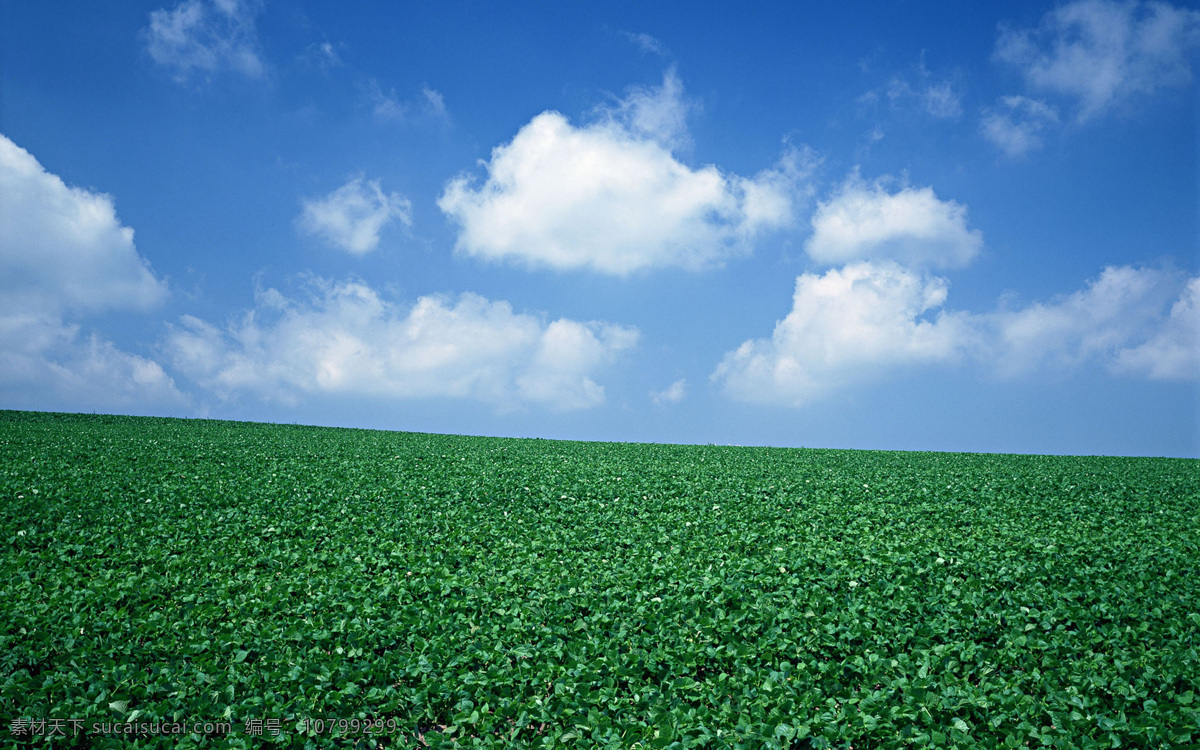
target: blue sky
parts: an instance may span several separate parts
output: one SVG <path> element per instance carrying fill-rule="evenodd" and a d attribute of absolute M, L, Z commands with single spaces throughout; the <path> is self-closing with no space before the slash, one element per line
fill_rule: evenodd
<path fill-rule="evenodd" d="M 1200 185 L 1197 136 L 1200 5 L 1137 2 L 756 4 L 734 12 L 693 3 L 335 3 L 220 0 L 43 4 L 3 1 L 0 71 L 0 407 L 246 419 L 439 432 L 579 439 L 889 449 L 1200 456 Z"/>

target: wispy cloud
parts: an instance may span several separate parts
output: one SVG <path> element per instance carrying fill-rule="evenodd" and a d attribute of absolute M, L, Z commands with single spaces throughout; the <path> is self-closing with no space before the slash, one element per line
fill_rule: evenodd
<path fill-rule="evenodd" d="M 1008 156 L 1013 157 L 1022 156 L 1043 146 L 1042 132 L 1059 123 L 1058 112 L 1044 101 L 1015 95 L 1001 97 L 996 106 L 985 110 L 980 125 L 981 133 Z"/>
<path fill-rule="evenodd" d="M 1192 78 L 1190 52 L 1200 44 L 1200 11 L 1159 2 L 1117 2 L 1113 0 L 1080 0 L 1057 7 L 1046 15 L 1035 30 L 1002 26 L 995 48 L 995 59 L 1018 68 L 1030 87 L 1043 92 L 1060 95 L 1076 103 L 1076 120 L 1083 123 L 1139 96 L 1152 94 L 1161 89 L 1185 86 Z"/>
<path fill-rule="evenodd" d="M 923 55 L 914 71 L 894 75 L 886 85 L 868 91 L 857 99 L 862 104 L 877 104 L 885 101 L 894 110 L 914 110 L 939 119 L 955 119 L 962 115 L 961 95 L 958 84 L 951 78 L 937 78 L 926 68 Z"/>
<path fill-rule="evenodd" d="M 664 49 L 661 43 L 657 38 L 645 33 L 640 33 L 622 32 L 627 39 L 639 47 L 642 52 L 661 56 L 664 55 Z"/>
<path fill-rule="evenodd" d="M 254 0 L 186 0 L 170 10 L 160 9 L 151 12 L 149 25 L 143 32 L 147 51 L 155 63 L 174 70 L 176 81 L 187 82 L 196 73 L 212 74 L 222 71 L 232 71 L 254 78 L 263 77 L 266 67 L 260 53 L 255 26 L 255 18 L 261 10 L 261 3 Z"/>
<path fill-rule="evenodd" d="M 367 99 L 377 120 L 403 122 L 421 119 L 443 119 L 449 117 L 443 95 L 439 92 L 427 86 L 422 87 L 420 96 L 413 100 L 401 100 L 394 89 L 385 92 L 376 80 L 372 79 L 366 85 Z"/>
<path fill-rule="evenodd" d="M 345 66 L 336 46 L 330 42 L 326 41 L 319 43 L 314 43 L 309 45 L 299 59 L 305 63 L 325 71 Z"/>
<path fill-rule="evenodd" d="M 676 151 L 690 146 L 691 140 L 687 125 L 688 118 L 699 106 L 687 98 L 684 92 L 682 82 L 672 67 L 664 75 L 662 85 L 648 87 L 638 86 L 628 89 L 625 97 L 618 100 L 612 105 L 600 107 L 597 111 L 601 119 L 617 130 L 624 130 L 635 137 L 650 140 L 672 151 Z"/>
<path fill-rule="evenodd" d="M 924 81 L 915 87 L 905 80 L 895 77 L 889 84 L 886 90 L 887 97 L 894 106 L 907 106 L 914 105 L 920 110 L 936 118 L 943 119 L 954 119 L 962 114 L 961 98 L 950 81 L 932 82 Z"/>
<path fill-rule="evenodd" d="M 321 199 L 302 199 L 302 213 L 298 220 L 301 229 L 347 252 L 357 255 L 365 255 L 378 247 L 382 230 L 390 223 L 398 221 L 406 227 L 412 226 L 412 201 L 397 193 L 384 193 L 379 181 L 356 177 Z"/>
<path fill-rule="evenodd" d="M 679 403 L 686 397 L 687 387 L 687 383 L 686 379 L 680 379 L 675 381 L 666 388 L 660 391 L 652 391 L 650 395 L 653 402 L 658 405 Z"/>

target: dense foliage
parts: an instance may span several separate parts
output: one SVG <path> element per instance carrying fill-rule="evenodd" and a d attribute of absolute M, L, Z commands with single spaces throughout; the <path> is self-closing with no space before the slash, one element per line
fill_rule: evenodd
<path fill-rule="evenodd" d="M 10 734 L 18 719 L 76 718 L 91 722 L 232 721 L 233 734 L 57 736 L 53 746 L 92 746 L 491 747 L 1164 747 L 1200 742 L 1200 461 L 1186 460 L 1014 456 L 587 443 L 461 437 L 208 421 L 0 412 L 0 744 L 49 745 L 49 737 Z M 241 731 L 248 720 L 279 721 L 279 734 Z"/>

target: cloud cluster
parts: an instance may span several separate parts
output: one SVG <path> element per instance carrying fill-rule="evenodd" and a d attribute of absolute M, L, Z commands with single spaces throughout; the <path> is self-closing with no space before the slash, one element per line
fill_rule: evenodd
<path fill-rule="evenodd" d="M 1093 361 L 1115 373 L 1169 380 L 1200 379 L 1200 278 L 1180 283 L 1178 275 L 1148 268 L 1108 267 L 1083 289 L 1049 302 L 979 314 L 943 309 L 948 296 L 949 282 L 888 262 L 865 262 L 829 270 L 823 275 L 804 274 L 797 279 L 791 312 L 777 324 L 770 338 L 749 340 L 726 355 L 712 376 L 731 398 L 748 402 L 802 406 L 849 385 L 878 379 L 908 367 L 970 361 L 997 377 L 1012 377 L 1037 372 L 1063 371 Z"/>
<path fill-rule="evenodd" d="M 181 405 L 186 402 L 162 368 L 150 359 L 122 351 L 96 335 L 82 336 L 77 320 L 89 314 L 114 310 L 147 311 L 161 304 L 169 294 L 166 283 L 156 277 L 134 246 L 133 231 L 119 222 L 110 196 L 66 185 L 59 177 L 46 171 L 33 156 L 4 136 L 0 136 L 0 391 L 6 402 L 36 409 L 50 403 L 78 408 L 120 408 Z"/>
<path fill-rule="evenodd" d="M 412 204 L 407 198 L 397 193 L 385 194 L 378 180 L 367 181 L 358 176 L 321 199 L 302 199 L 302 212 L 298 222 L 301 229 L 340 249 L 355 255 L 365 255 L 378 247 L 382 230 L 387 224 L 398 221 L 406 227 L 412 226 Z"/>
<path fill-rule="evenodd" d="M 987 334 L 987 360 L 998 375 L 1009 376 L 1038 372 L 1064 371 L 1090 361 L 1098 361 L 1110 369 L 1116 368 L 1118 360 L 1129 357 L 1126 350 L 1161 333 L 1168 319 L 1164 313 L 1181 291 L 1178 277 L 1163 271 L 1125 266 L 1114 266 L 1106 268 L 1080 290 L 1045 303 L 1035 302 L 1017 309 L 1002 309 L 990 314 L 976 316 L 976 325 Z"/>
<path fill-rule="evenodd" d="M 393 398 L 451 397 L 483 401 L 503 411 L 536 404 L 560 411 L 587 408 L 604 403 L 605 389 L 593 379 L 601 368 L 638 341 L 637 330 L 612 324 L 561 319 L 547 323 L 533 315 L 515 313 L 508 303 L 465 293 L 456 300 L 435 296 L 422 297 L 408 310 L 388 301 L 363 282 L 312 279 L 306 299 L 291 299 L 273 288 L 257 293 L 257 306 L 225 330 L 189 315 L 172 328 L 163 345 L 173 366 L 205 388 L 230 399 L 245 391 L 269 400 L 289 402 L 313 393 Z"/>
<path fill-rule="evenodd" d="M 255 17 L 261 11 L 261 3 L 256 0 L 186 0 L 171 10 L 159 9 L 151 12 L 149 25 L 143 32 L 147 51 L 155 63 L 174 70 L 176 81 L 185 82 L 195 73 L 211 74 L 228 70 L 256 79 L 265 73 L 265 65 L 258 51 Z"/>
<path fill-rule="evenodd" d="M 813 260 L 832 267 L 822 274 L 804 273 L 797 278 L 790 312 L 776 324 L 770 337 L 748 340 L 726 354 L 711 376 L 731 398 L 748 402 L 801 407 L 845 387 L 878 379 L 919 366 L 971 363 L 996 378 L 1068 371 L 1091 362 L 1117 374 L 1167 380 L 1200 379 L 1200 280 L 1162 270 L 1124 266 L 1108 267 L 1078 291 L 1048 301 L 1017 305 L 1004 301 L 996 310 L 982 313 L 946 309 L 950 283 L 930 270 L 966 266 L 983 248 L 982 233 L 968 226 L 966 206 L 938 198 L 931 188 L 888 189 L 888 179 L 865 182 L 856 170 L 815 209 L 806 251 Z"/>
<path fill-rule="evenodd" d="M 892 259 L 912 266 L 948 268 L 965 266 L 978 254 L 983 244 L 981 232 L 968 227 L 966 207 L 952 200 L 941 201 L 931 188 L 905 187 L 890 193 L 884 179 L 869 183 L 853 172 L 828 200 L 819 203 L 811 221 L 813 231 L 805 246 L 807 254 L 819 263 L 831 265 L 876 259 Z"/>
<path fill-rule="evenodd" d="M 97 335 L 81 336 L 78 325 L 70 325 L 52 317 L 0 316 L 0 397 L 8 408 L 44 409 L 115 410 L 131 413 L 160 409 L 190 409 L 190 399 L 180 392 L 159 363 L 150 358 L 124 351 Z"/>
<path fill-rule="evenodd" d="M 693 270 L 720 265 L 724 260 L 750 252 L 752 240 L 764 232 L 793 224 L 798 201 L 806 194 L 809 163 L 805 154 L 789 150 L 777 165 L 750 178 L 729 175 L 710 165 L 694 169 L 678 161 L 672 152 L 686 137 L 684 122 L 687 109 L 679 82 L 670 72 L 659 89 L 637 89 L 591 124 L 577 128 L 558 112 L 543 112 L 522 128 L 510 142 L 493 150 L 482 186 L 464 174 L 447 183 L 438 206 L 460 226 L 456 249 L 461 253 L 489 260 L 518 262 L 531 267 L 590 270 L 622 276 L 647 268 L 675 266 Z"/>
<path fill-rule="evenodd" d="M 1072 113 L 1075 124 L 1083 124 L 1162 90 L 1185 86 L 1192 80 L 1191 55 L 1200 44 L 1200 11 L 1158 2 L 1099 0 L 1077 0 L 1049 11 L 1036 29 L 1018 29 L 1002 25 L 995 47 L 993 58 L 1018 70 L 1035 96 L 1012 95 L 1000 97 L 995 106 L 983 110 L 979 131 L 1009 157 L 1019 157 L 1042 146 L 1042 136 L 1061 125 L 1060 108 Z M 1042 97 L 1054 98 L 1060 107 Z"/>
<path fill-rule="evenodd" d="M 1077 103 L 1077 120 L 1083 123 L 1137 96 L 1153 93 L 1159 89 L 1186 85 L 1191 79 L 1189 52 L 1200 43 L 1200 11 L 1158 2 L 1117 2 L 1113 0 L 1078 0 L 1048 12 L 1037 29 L 1003 29 L 996 44 L 995 58 L 1018 68 L 1032 88 L 1069 98 Z"/>

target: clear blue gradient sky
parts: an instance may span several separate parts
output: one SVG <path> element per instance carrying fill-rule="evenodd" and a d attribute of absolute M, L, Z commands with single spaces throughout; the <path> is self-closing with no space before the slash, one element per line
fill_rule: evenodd
<path fill-rule="evenodd" d="M 456 433 L 578 439 L 926 450 L 1200 456 L 1200 188 L 1197 161 L 1200 6 L 1191 2 L 946 3 L 942 2 L 757 3 L 737 10 L 697 3 L 340 3 L 219 0 L 28 3 L 2 0 L 0 67 L 0 408 L 194 416 Z"/>

